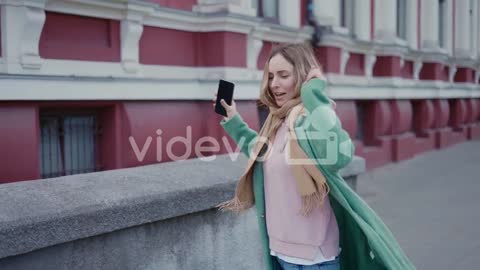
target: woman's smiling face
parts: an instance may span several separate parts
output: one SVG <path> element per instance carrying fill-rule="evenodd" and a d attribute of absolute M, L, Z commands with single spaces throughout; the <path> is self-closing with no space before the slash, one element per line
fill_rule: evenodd
<path fill-rule="evenodd" d="M 276 102 L 279 107 L 283 106 L 286 102 L 294 97 L 295 81 L 293 71 L 294 67 L 280 54 L 277 54 L 271 58 L 269 62 L 268 84 L 270 91 Z"/>

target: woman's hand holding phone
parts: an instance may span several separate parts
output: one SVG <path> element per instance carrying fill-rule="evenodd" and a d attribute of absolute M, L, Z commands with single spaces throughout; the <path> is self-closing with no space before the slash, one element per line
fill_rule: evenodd
<path fill-rule="evenodd" d="M 224 120 L 228 121 L 229 120 L 236 114 L 238 113 L 236 108 L 236 104 L 232 97 L 232 104 L 230 105 L 228 105 L 224 99 L 220 100 L 220 103 L 225 110 L 227 114 L 227 117 L 224 117 Z M 215 93 L 213 98 L 212 101 L 213 102 L 212 106 L 215 107 L 217 97 L 217 93 Z"/>

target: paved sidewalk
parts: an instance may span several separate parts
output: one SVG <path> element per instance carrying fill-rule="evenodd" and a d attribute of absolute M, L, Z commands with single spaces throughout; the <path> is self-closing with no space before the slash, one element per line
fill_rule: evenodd
<path fill-rule="evenodd" d="M 422 154 L 410 160 L 386 166 L 369 172 L 359 178 L 358 185 L 358 192 L 382 218 L 391 229 L 408 255 L 419 270 L 440 270 L 479 269 L 480 263 L 480 141 L 470 141 L 437 151 Z"/>

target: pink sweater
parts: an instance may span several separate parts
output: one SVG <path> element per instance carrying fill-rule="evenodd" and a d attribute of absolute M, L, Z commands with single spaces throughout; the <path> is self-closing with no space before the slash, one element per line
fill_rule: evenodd
<path fill-rule="evenodd" d="M 298 213 L 302 206 L 301 198 L 297 191 L 295 180 L 292 172 L 285 158 L 286 151 L 283 149 L 286 142 L 287 126 L 284 122 L 277 132 L 274 142 L 271 155 L 264 162 L 264 179 L 266 218 L 267 229 L 269 237 L 270 250 L 289 256 L 310 260 L 314 260 L 317 256 L 319 247 L 325 259 L 339 255 L 339 234 L 337 222 L 328 198 L 326 199 L 322 208 L 316 208 L 305 218 Z"/>

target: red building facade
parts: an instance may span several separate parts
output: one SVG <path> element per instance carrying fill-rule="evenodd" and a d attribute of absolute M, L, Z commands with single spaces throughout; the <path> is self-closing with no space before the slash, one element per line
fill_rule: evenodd
<path fill-rule="evenodd" d="M 256 105 L 263 66 L 272 44 L 280 42 L 299 42 L 311 40 L 329 81 L 328 93 L 337 103 L 337 113 L 356 144 L 356 155 L 366 158 L 368 169 L 413 157 L 422 152 L 440 149 L 459 142 L 480 138 L 479 40 L 478 31 L 479 1 L 389 0 L 344 0 L 306 1 L 302 0 L 254 1 L 203 0 L 161 1 L 115 1 L 93 0 L 21 1 L 5 0 L 1 3 L 0 110 L 0 183 L 44 178 L 61 175 L 139 166 L 172 160 L 172 154 L 179 159 L 226 153 L 232 140 L 222 140 L 225 134 L 218 123 L 221 119 L 211 109 L 211 100 L 219 79 L 236 82 L 235 96 L 240 113 L 250 126 L 258 130 L 263 120 Z M 179 136 L 194 143 L 208 136 L 221 143 L 216 146 L 198 153 L 182 142 L 173 143 L 172 139 Z"/>

